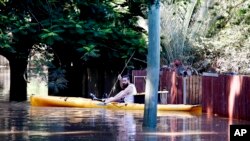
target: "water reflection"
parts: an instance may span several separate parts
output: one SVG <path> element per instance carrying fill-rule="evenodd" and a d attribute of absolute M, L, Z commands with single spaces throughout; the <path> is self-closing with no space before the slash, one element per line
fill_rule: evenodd
<path fill-rule="evenodd" d="M 118 110 L 96 109 L 71 108 L 43 107 L 30 107 L 28 103 L 23 102 L 21 103 L 0 103 L 0 137 L 2 141 L 14 141 L 18 140 L 22 141 L 45 140 L 82 140 L 121 141 L 155 140 L 174 141 L 196 141 L 205 140 L 222 141 L 229 140 L 228 134 L 229 124 L 228 119 L 216 117 L 209 118 L 205 115 L 199 116 L 182 115 L 161 114 L 157 119 L 158 122 L 157 127 L 154 131 L 149 131 L 142 128 L 143 114 L 141 111 L 130 111 Z M 239 123 L 243 124 L 248 122 L 245 121 L 236 121 L 235 119 L 234 123 Z"/>

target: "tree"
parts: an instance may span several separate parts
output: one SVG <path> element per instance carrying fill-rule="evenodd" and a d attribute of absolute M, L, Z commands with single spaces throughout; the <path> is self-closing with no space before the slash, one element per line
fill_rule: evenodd
<path fill-rule="evenodd" d="M 150 0 L 148 4 L 148 9 L 149 9 L 148 13 L 149 25 L 149 43 L 148 47 L 147 64 L 147 69 L 146 86 L 145 103 L 144 114 L 143 125 L 144 127 L 155 128 L 157 123 L 157 113 L 158 93 L 159 80 L 160 62 L 160 0 Z"/>
<path fill-rule="evenodd" d="M 11 73 L 11 80 L 10 101 L 24 101 L 27 99 L 26 92 L 26 84 L 25 77 L 28 57 L 31 49 L 40 45 L 46 45 L 50 53 L 54 54 L 54 61 L 50 64 L 52 69 L 50 69 L 51 74 L 49 86 L 52 88 L 65 88 L 64 85 L 68 88 L 77 84 L 81 86 L 81 79 L 77 79 L 77 83 L 73 78 L 67 81 L 62 81 L 61 77 L 71 78 L 70 75 L 77 71 L 78 77 L 76 78 L 81 78 L 81 68 L 85 66 L 94 64 L 97 65 L 114 64 L 113 69 L 118 64 L 122 64 L 130 55 L 134 51 L 136 51 L 135 56 L 140 59 L 145 60 L 146 42 L 144 38 L 145 32 L 136 25 L 136 15 L 132 14 L 128 8 L 125 1 L 110 0 L 92 1 L 93 0 L 81 1 L 77 0 L 67 1 L 57 1 L 53 0 L 47 1 L 25 0 L 21 1 L 1 1 L 0 4 L 0 53 L 6 57 L 10 61 Z M 131 61 L 135 64 L 137 62 Z M 131 19 L 127 17 L 132 17 Z"/>
<path fill-rule="evenodd" d="M 206 35 L 208 27 L 208 23 L 211 21 L 211 17 L 207 14 L 211 11 L 212 0 L 206 0 L 202 1 L 194 0 L 186 1 L 188 0 L 181 0 L 179 1 L 166 1 L 162 2 L 162 17 L 161 28 L 162 26 L 161 35 L 161 39 L 162 37 L 161 43 L 162 49 L 161 56 L 162 54 L 161 62 L 162 60 L 162 65 L 166 65 L 170 64 L 173 60 L 178 59 L 185 63 L 185 64 L 192 65 L 199 59 L 199 56 L 196 56 L 197 52 L 196 48 L 193 48 L 193 44 L 194 40 L 202 36 Z"/>
<path fill-rule="evenodd" d="M 188 64 L 194 68 L 200 73 L 214 69 L 218 72 L 225 73 L 233 71 L 242 74 L 249 74 L 249 61 L 246 59 L 249 54 L 248 48 L 246 46 L 249 40 L 248 32 L 249 24 L 249 1 L 245 0 L 230 1 L 224 0 L 220 1 L 218 0 L 205 0 L 201 1 L 195 0 L 179 0 L 177 1 L 164 1 L 162 11 L 162 20 L 161 24 L 162 28 L 161 44 L 162 48 L 161 56 L 161 61 L 162 65 L 168 65 L 175 59 L 180 59 L 184 64 Z M 237 56 L 242 56 L 242 60 L 234 56 L 238 54 Z"/>
<path fill-rule="evenodd" d="M 214 22 L 210 23 L 208 35 L 204 37 L 200 37 L 200 40 L 194 43 L 194 47 L 199 49 L 203 59 L 199 60 L 205 65 L 200 65 L 199 70 L 206 71 L 210 68 L 214 69 L 217 73 L 236 74 L 250 74 L 250 70 L 249 68 L 250 64 L 249 59 L 250 52 L 249 48 L 250 38 L 249 34 L 250 32 L 250 17 L 250 7 L 248 6 L 250 3 L 249 1 L 241 0 L 243 1 L 224 1 L 221 3 L 216 2 L 213 8 L 214 15 L 212 18 Z"/>
<path fill-rule="evenodd" d="M 1 34 L 0 39 L 0 53 L 4 56 L 9 60 L 11 81 L 10 88 L 10 100 L 17 101 L 26 101 L 27 97 L 26 85 L 27 86 L 25 79 L 25 75 L 27 64 L 27 59 L 29 54 L 29 50 L 31 49 L 33 44 L 35 43 L 34 36 L 35 32 L 34 27 L 37 25 L 29 21 L 30 18 L 25 10 L 23 6 L 28 3 L 23 2 L 22 4 L 18 4 L 13 1 L 2 1 L 0 4 L 0 11 L 1 9 L 0 18 L 0 30 Z"/>

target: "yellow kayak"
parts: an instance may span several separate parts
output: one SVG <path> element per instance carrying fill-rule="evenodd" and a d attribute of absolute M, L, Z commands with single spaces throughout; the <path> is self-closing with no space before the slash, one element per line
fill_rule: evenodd
<path fill-rule="evenodd" d="M 133 110 L 144 110 L 144 104 L 128 103 L 120 103 L 114 102 L 106 104 L 103 103 L 103 102 L 90 99 L 86 98 L 76 97 L 70 97 L 50 96 L 44 96 L 32 95 L 30 98 L 30 102 L 31 106 L 35 106 L 64 107 L 69 107 L 88 108 L 101 108 L 114 109 Z M 194 114 L 199 115 L 202 113 L 202 109 L 201 105 L 196 105 L 176 104 L 158 104 L 157 107 L 158 111 L 177 111 L 190 112 Z"/>

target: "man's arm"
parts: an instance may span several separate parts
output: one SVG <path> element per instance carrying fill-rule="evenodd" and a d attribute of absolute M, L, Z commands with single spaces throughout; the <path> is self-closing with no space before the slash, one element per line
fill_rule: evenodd
<path fill-rule="evenodd" d="M 133 87 L 129 86 L 127 88 L 121 91 L 116 95 L 113 97 L 111 97 L 105 100 L 105 103 L 107 103 L 121 100 L 123 98 L 127 95 L 131 93 L 132 92 L 132 88 Z"/>
<path fill-rule="evenodd" d="M 120 88 L 123 88 L 122 79 L 122 77 L 119 73 L 118 78 L 120 86 Z"/>

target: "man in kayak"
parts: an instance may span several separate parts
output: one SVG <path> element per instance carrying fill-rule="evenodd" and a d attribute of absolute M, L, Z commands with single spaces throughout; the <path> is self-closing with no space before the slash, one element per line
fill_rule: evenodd
<path fill-rule="evenodd" d="M 122 78 L 120 74 L 118 77 L 120 84 L 120 86 L 122 89 L 120 92 L 113 97 L 107 98 L 105 101 L 105 103 L 114 102 L 121 102 L 130 103 L 134 103 L 134 94 L 138 93 L 137 92 L 135 85 L 130 82 L 130 79 L 128 75 L 124 75 Z"/>

